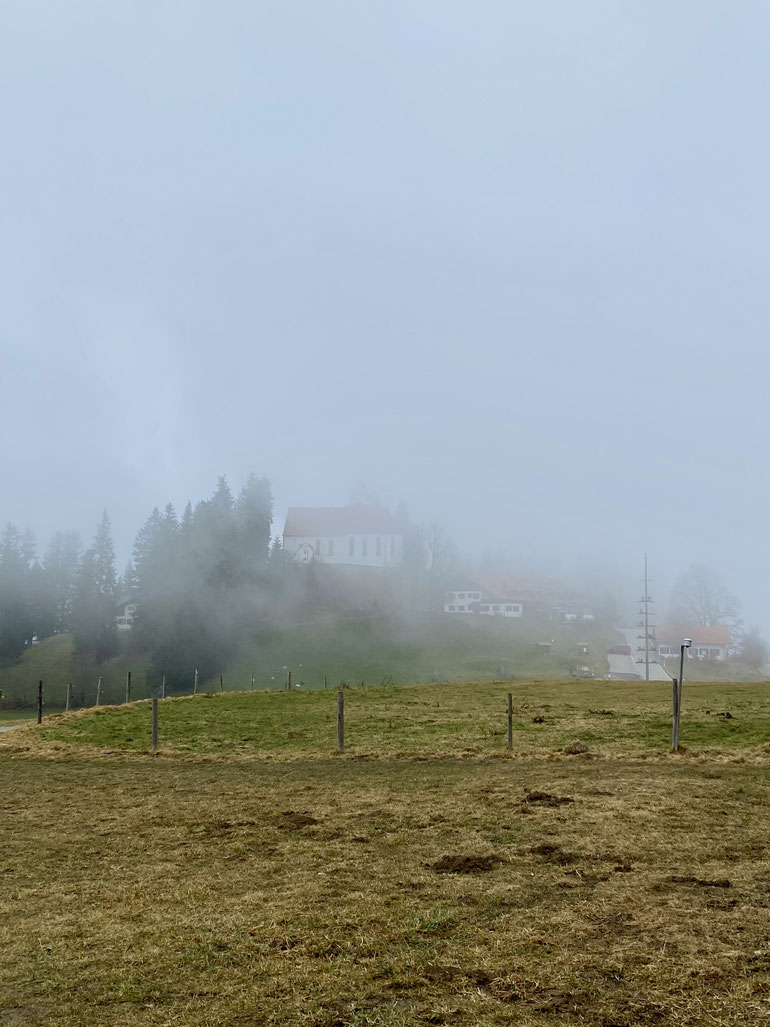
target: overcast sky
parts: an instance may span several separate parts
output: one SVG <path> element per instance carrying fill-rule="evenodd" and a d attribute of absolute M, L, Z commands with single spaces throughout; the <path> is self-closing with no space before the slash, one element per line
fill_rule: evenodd
<path fill-rule="evenodd" d="M 391 505 L 405 500 L 415 520 L 439 519 L 467 551 L 502 545 L 523 562 L 546 557 L 562 567 L 601 565 L 634 579 L 647 549 L 660 591 L 694 560 L 713 566 L 745 601 L 748 617 L 770 630 L 767 469 L 769 164 L 770 7 L 765 2 L 685 2 L 309 0 L 305 1 L 17 0 L 0 11 L 0 204 L 0 328 L 2 485 L 0 518 L 34 528 L 42 545 L 56 528 L 78 528 L 89 538 L 105 506 L 113 519 L 121 559 L 153 505 L 205 498 L 224 473 L 236 490 L 251 469 L 271 477 L 279 515 L 290 505 L 339 505 L 360 480 Z"/>

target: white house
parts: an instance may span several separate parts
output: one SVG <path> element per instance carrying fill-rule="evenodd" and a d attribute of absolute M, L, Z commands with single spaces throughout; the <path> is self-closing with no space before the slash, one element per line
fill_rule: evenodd
<path fill-rule="evenodd" d="M 350 505 L 345 507 L 325 508 L 290 507 L 288 511 L 283 534 L 283 548 L 296 562 L 357 567 L 391 567 L 401 565 L 403 557 L 403 528 L 400 522 L 384 508 L 364 505 Z"/>
<path fill-rule="evenodd" d="M 570 622 L 590 622 L 596 618 L 589 602 L 579 598 L 555 599 L 552 587 L 515 579 L 484 576 L 465 583 L 464 587 L 459 585 L 445 595 L 444 612 L 449 613 L 478 613 L 484 615 L 520 618 L 524 616 L 537 615 Z"/>
<path fill-rule="evenodd" d="M 680 647 L 684 638 L 691 638 L 692 646 L 685 650 L 688 659 L 726 661 L 731 641 L 728 627 L 721 625 L 708 626 L 692 625 L 664 625 L 656 628 L 656 639 L 659 655 L 662 660 L 680 657 Z"/>
<path fill-rule="evenodd" d="M 552 611 L 559 619 L 567 622 L 584 621 L 594 621 L 595 617 L 592 606 L 584 600 L 576 599 L 570 599 L 566 600 L 560 600 L 552 604 Z"/>
<path fill-rule="evenodd" d="M 445 594 L 444 613 L 461 614 L 477 613 L 481 615 L 492 616 L 515 617 L 519 618 L 523 616 L 523 600 L 502 582 L 492 584 L 472 581 Z"/>
<path fill-rule="evenodd" d="M 118 630 L 129 630 L 133 627 L 134 619 L 138 604 L 134 598 L 124 598 L 118 603 L 116 621 Z"/>

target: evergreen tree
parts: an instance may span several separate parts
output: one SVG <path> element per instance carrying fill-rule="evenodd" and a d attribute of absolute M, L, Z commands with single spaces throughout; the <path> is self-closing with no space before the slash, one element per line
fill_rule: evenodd
<path fill-rule="evenodd" d="M 64 633 L 71 630 L 71 618 L 81 551 L 80 537 L 76 531 L 56 532 L 50 542 L 43 557 L 43 569 L 45 576 L 48 609 L 52 620 L 52 633 Z M 44 629 L 40 634 L 49 634 Z"/>
<path fill-rule="evenodd" d="M 55 607 L 46 573 L 40 564 L 36 560 L 29 568 L 27 573 L 25 590 L 29 621 L 29 638 L 38 640 L 49 636 L 55 633 Z"/>
<path fill-rule="evenodd" d="M 134 598 L 138 595 L 139 587 L 139 579 L 133 561 L 129 560 L 123 575 L 119 580 L 118 587 L 118 593 L 121 599 L 126 598 Z"/>
<path fill-rule="evenodd" d="M 193 516 L 191 547 L 201 584 L 206 588 L 221 590 L 233 587 L 237 583 L 239 576 L 238 568 L 239 560 L 235 514 L 233 497 L 225 478 L 220 476 L 215 494 L 209 500 L 198 503 Z"/>
<path fill-rule="evenodd" d="M 133 558 L 136 571 L 140 584 L 140 591 L 142 590 L 143 582 L 148 567 L 152 561 L 152 556 L 160 530 L 161 516 L 159 509 L 155 507 L 147 520 L 137 534 L 133 549 Z"/>
<path fill-rule="evenodd" d="M 106 511 L 104 511 L 94 539 L 93 547 L 94 561 L 94 579 L 96 590 L 100 596 L 115 599 L 117 583 L 116 579 L 114 547 L 111 536 L 111 524 Z"/>
<path fill-rule="evenodd" d="M 151 654 L 153 673 L 166 675 L 168 687 L 188 688 L 196 665 L 202 675 L 214 674 L 236 654 L 241 636 L 256 624 L 260 602 L 264 601 L 263 579 L 267 569 L 272 498 L 268 480 L 251 475 L 235 502 L 226 478 L 220 477 L 212 497 L 193 506 L 188 502 L 180 522 L 171 504 L 161 513 L 156 507 L 138 534 L 134 548 L 138 604 L 132 643 Z"/>
<path fill-rule="evenodd" d="M 30 608 L 29 583 L 29 558 L 35 550 L 30 551 L 30 537 L 22 535 L 12 523 L 8 523 L 0 538 L 0 661 L 12 661 L 19 656 L 34 634 L 34 626 Z"/>
<path fill-rule="evenodd" d="M 116 595 L 116 578 L 114 564 L 114 551 L 110 530 L 109 518 L 105 512 L 95 534 L 93 546 L 83 555 L 78 573 L 73 606 L 72 624 L 76 653 L 100 663 L 117 652 Z"/>
<path fill-rule="evenodd" d="M 253 583 L 268 565 L 273 506 L 273 499 L 269 480 L 263 476 L 259 478 L 252 472 L 239 494 L 236 511 L 238 526 L 238 541 L 240 572 L 243 580 Z"/>
<path fill-rule="evenodd" d="M 188 545 L 192 533 L 194 516 L 191 502 L 188 500 L 184 510 L 182 518 L 179 525 L 180 536 L 184 543 Z"/>

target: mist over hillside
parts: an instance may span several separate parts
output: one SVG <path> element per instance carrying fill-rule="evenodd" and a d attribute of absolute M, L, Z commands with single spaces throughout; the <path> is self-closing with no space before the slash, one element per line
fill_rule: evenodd
<path fill-rule="evenodd" d="M 735 13 L 716 3 L 646 4 L 639 11 L 600 0 L 556 8 L 489 1 L 476 10 L 439 3 L 253 5 L 241 2 L 144 5 L 77 0 L 41 15 L 33 3 L 7 12 L 0 35 L 0 90 L 5 138 L 0 372 L 3 380 L 1 521 L 32 529 L 42 547 L 55 532 L 75 530 L 88 539 L 103 508 L 109 511 L 119 567 L 124 566 L 147 511 L 205 496 L 219 475 L 242 483 L 254 467 L 272 481 L 277 535 L 288 507 L 344 504 L 354 482 L 364 482 L 390 510 L 405 502 L 415 523 L 441 523 L 469 566 L 495 551 L 519 574 L 605 582 L 634 595 L 644 551 L 650 554 L 655 594 L 666 595 L 693 563 L 710 567 L 743 599 L 746 622 L 770 626 L 763 469 L 768 317 L 766 294 L 768 144 L 760 125 L 769 70 L 757 41 L 768 35 L 770 12 L 756 4 Z"/>

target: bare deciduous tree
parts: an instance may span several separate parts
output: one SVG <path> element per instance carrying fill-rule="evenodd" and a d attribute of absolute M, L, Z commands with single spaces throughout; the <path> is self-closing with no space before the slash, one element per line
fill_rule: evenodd
<path fill-rule="evenodd" d="M 731 593 L 718 575 L 703 565 L 692 565 L 678 580 L 672 593 L 671 610 L 673 619 L 679 622 L 707 626 L 720 625 L 736 625 L 739 621 L 741 605 L 739 600 Z"/>
<path fill-rule="evenodd" d="M 450 570 L 454 554 L 453 545 L 444 528 L 438 522 L 432 522 L 421 528 L 427 570 L 433 577 L 441 577 Z"/>
<path fill-rule="evenodd" d="M 743 635 L 741 647 L 741 659 L 757 672 L 761 672 L 768 662 L 768 647 L 766 643 L 759 633 L 757 627 L 752 627 Z"/>

